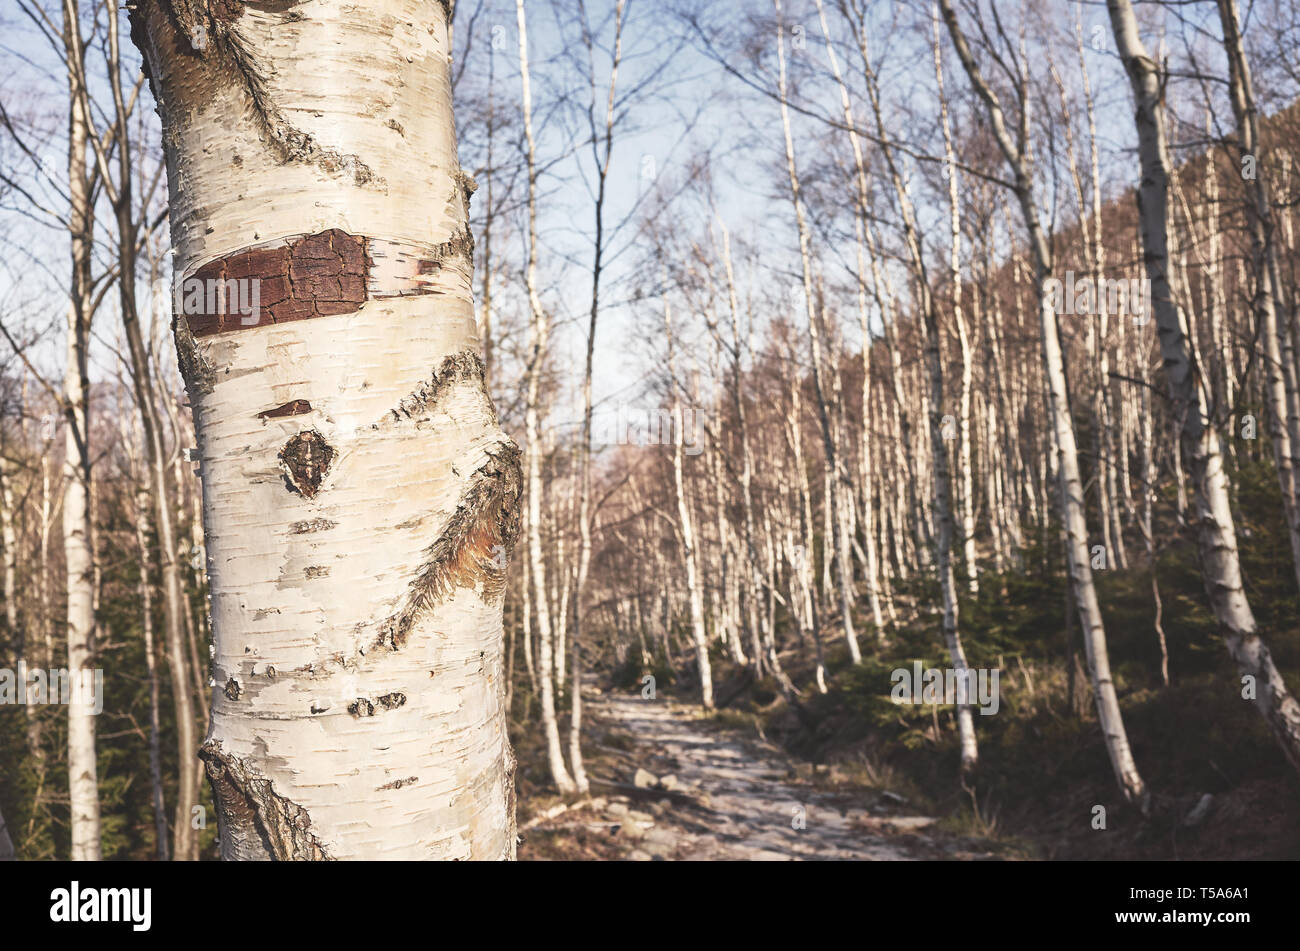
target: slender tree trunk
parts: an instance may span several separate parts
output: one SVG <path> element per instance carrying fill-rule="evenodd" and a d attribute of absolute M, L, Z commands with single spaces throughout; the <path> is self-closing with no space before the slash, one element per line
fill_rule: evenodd
<path fill-rule="evenodd" d="M 949 267 L 954 321 L 957 329 L 962 363 L 960 384 L 958 474 L 960 482 L 959 503 L 963 555 L 969 592 L 977 595 L 979 588 L 975 535 L 975 504 L 972 477 L 971 393 L 972 387 L 972 356 L 969 333 L 962 306 L 961 243 L 961 222 L 959 192 L 959 177 L 952 141 L 947 102 L 944 92 L 941 49 L 937 14 L 933 21 L 935 74 L 939 96 L 941 124 L 943 133 L 950 218 L 950 248 Z M 972 727 L 970 744 L 973 756 L 974 744 Z M 942 385 L 934 398 L 942 399 Z"/>
<path fill-rule="evenodd" d="M 93 299 L 91 264 L 93 249 L 93 196 L 86 166 L 89 125 L 78 65 L 82 52 L 78 4 L 73 0 L 64 0 L 63 36 L 67 60 L 70 103 L 68 167 L 69 219 L 72 249 L 71 301 L 67 311 L 67 336 L 63 399 L 65 417 L 63 527 L 67 587 L 66 628 L 69 673 L 79 685 L 93 683 L 95 660 L 95 560 L 91 511 L 92 483 L 88 362 Z M 101 854 L 94 711 L 81 689 L 68 708 L 68 765 L 72 860 L 100 860 Z"/>
<path fill-rule="evenodd" d="M 20 620 L 17 589 L 18 561 L 18 544 L 14 521 L 15 510 L 12 481 L 8 461 L 0 450 L 0 538 L 3 542 L 3 588 L 6 629 L 17 645 L 18 662 L 32 668 L 43 669 L 46 665 L 40 654 L 39 646 L 31 631 Z M 26 752 L 39 772 L 43 767 L 44 756 L 41 726 L 37 704 L 24 703 Z"/>
<path fill-rule="evenodd" d="M 149 691 L 149 728 L 148 749 L 151 803 L 154 816 L 157 859 L 168 862 L 170 856 L 164 791 L 162 779 L 160 737 L 160 693 L 155 651 L 153 617 L 153 591 L 150 573 L 152 558 L 148 541 L 150 500 L 143 490 L 136 494 L 136 538 L 140 561 L 140 581 L 139 586 L 141 622 Z M 190 787 L 181 786 L 182 796 Z M 188 814 L 183 824 L 189 827 Z"/>
<path fill-rule="evenodd" d="M 780 0 L 774 0 L 778 23 L 778 56 L 780 71 L 779 94 L 792 201 L 796 215 L 803 275 L 803 287 L 813 359 L 813 381 L 822 431 L 827 464 L 831 479 L 827 502 L 831 521 L 832 545 L 838 576 L 836 580 L 843 628 L 851 662 L 857 665 L 862 660 L 852 617 L 854 594 L 850 564 L 851 553 L 840 512 L 845 500 L 842 488 L 842 462 L 837 450 L 825 388 L 820 318 L 815 300 L 811 265 L 810 236 L 801 195 L 786 95 L 786 74 L 784 44 L 784 28 Z"/>
<path fill-rule="evenodd" d="M 1300 400 L 1289 321 L 1278 313 L 1281 287 L 1268 172 L 1259 140 L 1253 80 L 1240 29 L 1236 0 L 1216 0 L 1223 33 L 1223 43 L 1229 66 L 1229 92 L 1236 124 L 1243 182 L 1248 196 L 1246 218 L 1255 270 L 1254 309 L 1264 347 L 1265 372 L 1271 439 L 1287 522 L 1297 580 L 1300 584 L 1300 467 L 1295 456 L 1300 450 L 1300 416 L 1295 411 Z M 1246 162 L 1252 166 L 1254 174 L 1246 175 Z"/>
<path fill-rule="evenodd" d="M 540 386 L 549 333 L 549 318 L 543 307 L 537 290 L 536 153 L 532 126 L 530 77 L 528 64 L 526 15 L 523 0 L 516 0 L 522 91 L 523 114 L 527 145 L 528 179 L 528 253 L 526 279 L 530 308 L 526 417 L 528 499 L 527 522 L 528 548 L 538 631 L 538 672 L 542 717 L 549 765 L 554 783 L 561 794 L 577 792 L 565 763 L 560 742 L 555 708 L 552 627 L 546 585 L 546 570 L 541 541 L 541 499 L 544 489 L 541 475 Z"/>
<path fill-rule="evenodd" d="M 119 300 L 128 348 L 128 363 L 135 401 L 142 426 L 145 458 L 158 533 L 164 614 L 178 745 L 179 778 L 174 831 L 174 855 L 181 860 L 198 860 L 198 837 L 192 823 L 201 779 L 196 754 L 198 739 L 195 727 L 194 698 L 204 693 L 192 631 L 186 636 L 191 619 L 183 592 L 180 558 L 173 523 L 172 492 L 169 483 L 158 398 L 138 316 L 135 281 L 118 280 Z M 129 107 L 120 82 L 120 69 L 112 69 L 109 81 L 115 107 L 118 175 L 114 182 L 105 150 L 91 137 L 104 187 L 110 199 L 117 224 L 117 257 L 120 275 L 134 275 L 137 271 L 139 231 L 135 217 Z M 120 64 L 119 34 L 116 17 L 110 17 L 107 30 L 110 64 Z"/>
<path fill-rule="evenodd" d="M 1196 494 L 1197 536 L 1206 591 L 1230 654 L 1237 663 L 1245 688 L 1242 695 L 1252 699 L 1294 768 L 1300 771 L 1300 707 L 1273 662 L 1268 647 L 1258 633 L 1256 623 L 1242 583 L 1237 540 L 1217 430 L 1209 418 L 1206 388 L 1190 354 L 1187 316 L 1173 297 L 1169 282 L 1168 221 L 1168 181 L 1171 168 L 1162 102 L 1163 77 L 1141 40 L 1130 0 L 1108 0 L 1108 8 L 1119 50 L 1130 79 L 1135 101 L 1142 173 L 1138 196 L 1145 263 L 1150 280 L 1162 356 L 1176 413 L 1184 434 L 1183 445 Z"/>
<path fill-rule="evenodd" d="M 973 87 L 985 105 L 997 142 L 1015 178 L 1014 188 L 1029 237 L 1034 263 L 1048 412 L 1055 438 L 1062 525 L 1066 538 L 1067 567 L 1079 614 L 1095 695 L 1099 720 L 1116 780 L 1125 798 L 1146 812 L 1150 797 L 1133 758 L 1111 674 L 1104 627 L 1091 569 L 1084 498 L 1057 319 L 1047 287 L 1051 275 L 1050 252 L 1038 216 L 1025 150 L 1028 142 L 1028 77 L 1021 73 L 1019 93 L 1022 103 L 1017 145 L 1012 139 L 998 98 L 985 81 L 973 57 L 950 0 L 938 0 L 954 46 Z"/>
<path fill-rule="evenodd" d="M 952 558 L 954 527 L 951 485 L 943 418 L 944 378 L 941 355 L 942 338 L 936 307 L 923 307 L 924 347 L 930 385 L 930 440 L 934 518 L 935 557 L 943 603 L 942 630 L 958 686 L 955 709 L 960 742 L 960 771 L 963 778 L 970 776 L 978 764 L 978 749 L 968 688 L 972 682 L 968 677 L 969 668 L 959 632 L 959 607 Z M 957 242 L 959 233 L 955 186 L 957 175 L 948 135 L 945 104 L 942 108 L 949 176 L 955 190 L 950 193 L 953 218 L 952 241 Z M 969 413 L 967 408 L 961 436 L 967 447 L 965 474 L 969 493 Z M 959 292 L 958 245 L 953 246 L 954 298 Z M 941 76 L 937 20 L 934 25 L 936 74 Z M 978 590 L 972 552 L 970 575 L 973 590 Z M 963 351 L 968 354 L 969 344 L 963 339 Z M 954 306 L 959 308 L 961 303 L 955 298 Z M 967 402 L 969 390 L 964 387 Z"/>
<path fill-rule="evenodd" d="M 664 322 L 669 354 L 668 359 L 672 393 L 672 415 L 674 430 L 673 472 L 683 560 L 686 572 L 687 593 L 693 643 L 695 647 L 702 706 L 708 711 L 714 708 L 712 676 L 704 618 L 703 602 L 699 576 L 699 563 L 694 522 L 685 488 L 683 470 L 684 442 L 684 427 L 680 393 L 673 365 L 673 333 L 670 304 L 664 299 Z"/>

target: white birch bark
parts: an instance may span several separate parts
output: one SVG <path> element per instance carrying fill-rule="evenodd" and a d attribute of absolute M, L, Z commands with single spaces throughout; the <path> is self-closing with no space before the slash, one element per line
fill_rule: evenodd
<path fill-rule="evenodd" d="M 93 199 L 87 166 L 87 151 L 90 126 L 80 71 L 75 65 L 83 54 L 78 3 L 68 0 L 64 4 L 63 39 L 68 65 L 70 111 L 68 149 L 69 205 L 68 223 L 72 248 L 71 299 L 66 314 L 66 357 L 62 400 L 65 417 L 63 472 L 63 534 L 66 571 L 66 607 L 67 669 L 75 679 L 92 677 L 95 663 L 95 569 L 92 514 L 92 451 L 90 443 L 90 391 L 88 369 L 91 321 L 94 307 L 91 268 L 94 222 Z M 95 714 L 83 691 L 77 690 L 68 708 L 68 766 L 71 845 L 71 859 L 98 861 L 101 857 L 100 827 L 95 736 Z"/>
<path fill-rule="evenodd" d="M 937 13 L 933 13 L 934 61 L 943 136 L 950 217 L 950 246 L 949 267 L 954 321 L 957 329 L 962 363 L 960 383 L 958 470 L 960 489 L 958 493 L 963 553 L 969 591 L 978 595 L 979 587 L 975 535 L 975 505 L 972 475 L 971 391 L 972 387 L 972 354 L 969 334 L 962 306 L 961 245 L 961 219 L 959 195 L 959 177 L 952 140 L 947 101 L 944 90 L 941 49 Z"/>
<path fill-rule="evenodd" d="M 673 456 L 673 476 L 683 561 L 685 566 L 689 612 L 693 643 L 695 648 L 702 706 L 708 711 L 714 708 L 712 676 L 704 618 L 703 601 L 699 576 L 699 561 L 694 522 L 687 496 L 683 477 L 684 431 L 681 398 L 673 364 L 673 333 L 670 303 L 664 298 L 664 321 L 667 344 L 674 433 Z"/>
<path fill-rule="evenodd" d="M 525 276 L 530 307 L 526 409 L 527 473 L 527 541 L 538 634 L 538 676 L 543 726 L 549 765 L 553 780 L 559 792 L 566 795 L 578 791 L 565 764 L 558 731 L 555 702 L 553 643 L 550 607 L 546 584 L 546 569 L 541 540 L 541 498 L 545 488 L 541 474 L 540 385 L 549 336 L 549 316 L 542 305 L 537 286 L 537 261 L 538 253 L 536 201 L 537 182 L 536 151 L 532 122 L 531 81 L 529 66 L 527 24 L 524 0 L 516 0 L 523 117 L 527 150 L 528 182 L 528 250 Z"/>
<path fill-rule="evenodd" d="M 840 510 L 844 501 L 842 487 L 842 464 L 832 428 L 825 387 L 820 319 L 815 302 L 811 264 L 810 239 L 799 183 L 787 99 L 784 30 L 780 0 L 774 0 L 778 23 L 779 96 L 792 201 L 795 210 L 802 267 L 803 287 L 813 360 L 813 380 L 830 482 L 827 494 L 832 545 L 836 570 L 836 584 L 842 624 L 851 662 L 858 665 L 862 659 L 852 618 L 853 588 L 850 563 L 850 547 Z"/>
<path fill-rule="evenodd" d="M 1054 311 L 1045 285 L 1051 274 L 1050 253 L 1038 216 L 1026 153 L 1029 135 L 1027 102 L 1021 112 L 1017 143 L 1013 141 L 998 98 L 986 82 L 973 57 L 950 0 L 939 0 L 940 8 L 959 57 L 974 89 L 984 103 L 998 145 L 1015 178 L 1014 189 L 1029 237 L 1035 272 L 1048 416 L 1054 434 L 1062 525 L 1065 533 L 1068 569 L 1083 632 L 1100 724 L 1116 780 L 1125 797 L 1145 811 L 1149 806 L 1149 794 L 1134 762 L 1111 674 L 1103 621 L 1091 571 L 1087 527 L 1075 436 L 1070 411 L 1062 350 Z M 1020 76 L 1020 95 L 1028 96 L 1027 76 Z"/>
<path fill-rule="evenodd" d="M 193 811 L 198 801 L 200 777 L 197 761 L 192 754 L 198 743 L 194 714 L 194 698 L 204 693 L 188 607 L 184 602 L 180 573 L 181 569 L 173 523 L 172 495 L 154 377 L 141 330 L 134 280 L 118 280 L 118 297 L 127 345 L 127 366 L 142 430 L 144 452 L 158 534 L 168 665 L 171 676 L 179 763 L 173 853 L 179 860 L 198 860 L 198 835 L 193 823 Z M 93 128 L 88 138 L 100 172 L 99 182 L 109 201 L 116 220 L 116 249 L 119 274 L 137 273 L 141 224 L 136 217 L 133 178 L 142 172 L 134 168 L 130 132 L 134 99 L 128 97 L 122 87 L 118 18 L 109 16 L 107 28 L 110 73 L 108 85 L 112 93 L 115 123 L 110 132 L 116 141 L 117 177 L 111 172 L 112 159 Z M 78 75 L 85 95 L 84 65 Z M 182 632 L 189 627 L 188 639 Z M 147 207 L 139 213 L 148 216 Z"/>
<path fill-rule="evenodd" d="M 140 576 L 139 587 L 141 624 L 149 692 L 149 727 L 148 748 L 151 804 L 154 816 L 157 858 L 161 861 L 168 861 L 171 854 L 161 767 L 161 748 L 160 693 L 153 624 L 153 591 L 150 571 L 152 559 L 148 544 L 150 499 L 147 492 L 141 491 L 135 495 L 136 539 L 140 562 Z"/>
<path fill-rule="evenodd" d="M 507 859 L 515 853 L 513 767 L 503 712 L 501 601 L 507 554 L 518 531 L 519 451 L 500 429 L 485 385 L 472 304 L 472 240 L 466 227 L 472 183 L 458 167 L 450 94 L 446 7 L 439 3 L 381 0 L 362 6 L 333 1 L 286 7 L 185 0 L 143 0 L 132 12 L 133 36 L 144 52 L 163 121 L 177 277 L 260 280 L 261 307 L 250 321 L 238 314 L 178 313 L 174 331 L 199 441 L 217 685 L 203 756 L 219 813 L 222 857 L 242 860 L 348 858 Z"/>
<path fill-rule="evenodd" d="M 842 74 L 827 21 L 823 0 L 817 0 L 816 5 L 820 23 L 825 40 L 828 59 L 838 88 L 853 156 L 857 202 L 855 226 L 857 277 L 857 301 L 860 327 L 863 370 L 862 393 L 862 423 L 860 429 L 859 477 L 862 483 L 862 507 L 864 559 L 868 599 L 878 640 L 883 639 L 885 627 L 881 606 L 880 580 L 875 539 L 873 533 L 871 446 L 870 426 L 872 418 L 870 356 L 871 335 L 867 310 L 865 248 L 867 220 L 870 210 L 870 200 L 868 178 L 861 140 L 855 122 L 850 95 Z M 873 271 L 873 281 L 876 285 L 879 300 L 878 282 Z"/>
<path fill-rule="evenodd" d="M 1278 312 L 1281 287 L 1268 172 L 1261 150 L 1257 126 L 1257 110 L 1251 69 L 1245 53 L 1236 0 L 1216 0 L 1229 68 L 1229 88 L 1241 161 L 1254 163 L 1254 176 L 1241 175 L 1248 195 L 1246 216 L 1255 268 L 1254 310 L 1263 340 L 1271 441 L 1288 525 L 1296 579 L 1300 583 L 1300 467 L 1295 456 L 1300 452 L 1300 396 L 1289 324 Z"/>
<path fill-rule="evenodd" d="M 1190 354 L 1188 319 L 1173 296 L 1168 277 L 1168 183 L 1171 166 L 1163 107 L 1163 78 L 1157 64 L 1146 52 L 1130 0 L 1108 0 L 1109 12 L 1119 51 L 1129 76 L 1135 102 L 1142 176 L 1138 194 L 1145 263 L 1150 280 L 1160 345 L 1174 407 L 1184 433 L 1183 445 L 1196 494 L 1197 536 L 1206 591 L 1223 637 L 1242 677 L 1254 687 L 1254 702 L 1293 767 L 1300 771 L 1300 704 L 1288 689 L 1260 635 L 1243 585 L 1228 486 L 1217 430 L 1208 415 L 1208 390 Z"/>

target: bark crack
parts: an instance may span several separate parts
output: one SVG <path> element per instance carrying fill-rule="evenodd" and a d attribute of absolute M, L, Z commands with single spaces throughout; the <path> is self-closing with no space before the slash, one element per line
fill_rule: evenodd
<path fill-rule="evenodd" d="M 312 409 L 310 402 L 304 399 L 295 399 L 273 409 L 269 409 L 258 413 L 257 418 L 267 419 L 287 417 L 309 413 Z"/>
<path fill-rule="evenodd" d="M 192 404 L 197 405 L 197 396 L 209 394 L 213 391 L 216 380 L 216 373 L 214 367 L 204 356 L 186 318 L 179 315 L 174 319 L 173 332 L 177 352 L 179 368 L 189 391 Z"/>
<path fill-rule="evenodd" d="M 388 626 L 380 641 L 381 645 L 396 649 L 402 645 L 414 625 L 424 614 L 458 588 L 480 589 L 485 600 L 499 597 L 503 591 L 506 578 L 507 558 L 520 530 L 519 496 L 521 487 L 520 450 L 507 436 L 502 440 L 481 467 L 472 474 L 454 512 L 435 541 L 425 550 L 423 562 L 409 588 L 403 608 Z"/>
<path fill-rule="evenodd" d="M 223 752 L 220 741 L 209 741 L 199 751 L 212 787 L 222 831 L 223 858 L 233 858 L 232 852 L 245 852 L 260 845 L 267 858 L 278 861 L 318 861 L 330 859 L 321 841 L 311 830 L 311 817 L 303 807 L 275 793 L 272 782 L 260 776 L 244 759 Z"/>
<path fill-rule="evenodd" d="M 349 176 L 358 187 L 386 188 L 386 182 L 378 176 L 356 155 L 321 145 L 315 137 L 291 124 L 273 100 L 267 88 L 267 72 L 252 51 L 252 46 L 236 27 L 246 5 L 259 6 L 268 12 L 286 12 L 286 20 L 303 19 L 297 11 L 287 13 L 292 4 L 280 3 L 245 4 L 242 0 L 160 0 L 161 5 L 177 32 L 177 49 L 206 62 L 215 55 L 236 74 L 252 106 L 253 115 L 259 131 L 275 150 L 281 161 L 313 164 L 330 174 Z"/>
<path fill-rule="evenodd" d="M 400 422 L 426 412 L 437 405 L 454 385 L 466 383 L 478 383 L 481 394 L 485 375 L 485 367 L 477 352 L 469 349 L 447 356 L 429 381 L 423 383 L 412 393 L 400 401 L 397 407 L 391 410 L 384 421 L 389 423 Z M 488 404 L 489 417 L 493 426 L 497 425 L 498 421 L 490 402 L 485 400 Z"/>
<path fill-rule="evenodd" d="M 466 261 L 472 268 L 474 256 L 474 238 L 468 226 L 452 234 L 449 240 L 432 247 L 428 256 L 420 259 L 418 263 L 418 274 L 434 274 L 443 268 L 447 260 L 458 257 Z"/>

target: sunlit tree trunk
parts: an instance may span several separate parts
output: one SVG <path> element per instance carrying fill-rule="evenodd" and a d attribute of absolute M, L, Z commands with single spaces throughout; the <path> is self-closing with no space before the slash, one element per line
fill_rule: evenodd
<path fill-rule="evenodd" d="M 169 840 L 161 762 L 161 747 L 160 692 L 156 658 L 153 618 L 153 587 L 151 577 L 152 557 L 148 541 L 151 502 L 146 491 L 135 493 L 136 540 L 140 564 L 140 580 L 138 588 L 140 599 L 140 615 L 149 693 L 149 714 L 148 755 L 151 805 L 154 818 L 157 858 L 162 861 L 168 861 L 171 853 Z M 180 792 L 184 793 L 188 789 L 182 785 Z"/>
<path fill-rule="evenodd" d="M 1259 712 L 1263 715 L 1293 767 L 1300 771 L 1300 704 L 1287 688 L 1257 627 L 1242 581 L 1235 526 L 1217 430 L 1208 415 L 1208 392 L 1190 354 L 1187 316 L 1175 300 L 1168 280 L 1168 180 L 1171 167 L 1163 106 L 1163 75 L 1141 40 L 1130 0 L 1108 0 L 1108 7 L 1119 50 L 1130 79 L 1135 101 L 1142 175 L 1138 194 L 1145 263 L 1149 275 L 1162 355 L 1176 416 L 1184 432 L 1183 444 L 1196 493 L 1197 535 L 1205 587 L 1222 635 Z"/>
<path fill-rule="evenodd" d="M 688 608 L 701 692 L 701 704 L 707 711 L 714 707 L 712 676 L 705 626 L 697 541 L 693 515 L 687 496 L 683 475 L 684 429 L 681 396 L 673 363 L 673 332 L 670 303 L 664 299 L 664 325 L 667 344 L 674 433 L 673 454 L 673 477 L 683 562 L 685 566 Z"/>
<path fill-rule="evenodd" d="M 548 345 L 550 319 L 543 307 L 537 287 L 536 150 L 532 126 L 531 79 L 529 70 L 526 14 L 523 0 L 516 0 L 523 114 L 527 152 L 528 176 L 528 256 L 526 268 L 526 282 L 530 307 L 526 409 L 528 504 L 526 520 L 529 558 L 538 633 L 538 671 L 543 728 L 551 776 L 561 794 L 571 794 L 577 790 L 564 761 L 556 718 L 552 626 L 541 537 L 541 505 L 544 488 L 541 471 L 542 437 L 540 426 L 541 377 Z"/>
<path fill-rule="evenodd" d="M 143 0 L 132 10 L 133 36 L 144 53 L 161 114 L 168 167 L 174 269 L 180 283 L 174 336 L 194 415 L 200 460 L 217 684 L 203 757 L 217 807 L 223 858 L 248 860 L 513 858 L 515 850 L 513 764 L 503 716 L 502 599 L 507 555 L 519 530 L 519 450 L 501 430 L 485 387 L 472 301 L 472 240 L 466 223 L 472 184 L 457 162 L 448 69 L 446 6 L 407 0 L 289 6 Z M 192 307 L 190 280 L 224 282 L 227 301 Z"/>
<path fill-rule="evenodd" d="M 786 77 L 784 35 L 780 0 L 773 0 L 778 20 L 779 94 L 792 202 L 796 213 L 803 279 L 803 294 L 805 301 L 813 360 L 813 381 L 830 482 L 827 502 L 836 574 L 835 584 L 845 638 L 852 663 L 861 663 L 861 655 L 852 617 L 854 594 L 850 561 L 850 546 L 840 511 L 845 502 L 843 463 L 836 442 L 826 390 L 822 329 L 814 295 L 809 232 L 799 183 L 786 94 Z"/>
<path fill-rule="evenodd" d="M 198 838 L 192 815 L 198 801 L 199 769 L 193 753 L 198 744 L 194 715 L 194 697 L 202 695 L 198 661 L 192 638 L 184 637 L 190 614 L 183 595 L 180 560 L 173 524 L 172 488 L 169 483 L 159 401 L 139 319 L 135 281 L 118 280 L 118 297 L 127 344 L 127 364 L 143 435 L 144 453 L 158 534 L 168 665 L 172 680 L 179 767 L 174 853 L 180 860 L 197 860 Z M 119 274 L 136 275 L 140 236 L 133 179 L 142 172 L 134 167 L 130 133 L 133 104 L 122 88 L 118 19 L 110 16 L 107 23 L 109 82 L 114 108 L 113 136 L 117 140 L 115 156 L 107 151 L 93 132 L 88 138 L 96 158 L 100 184 L 109 200 L 116 223 L 116 249 Z M 116 178 L 110 165 L 116 158 Z"/>
<path fill-rule="evenodd" d="M 1062 525 L 1066 538 L 1067 566 L 1084 637 L 1100 725 L 1116 779 L 1125 798 L 1146 811 L 1150 796 L 1134 762 L 1111 674 L 1103 620 L 1091 570 L 1088 534 L 1076 440 L 1071 417 L 1061 342 L 1047 284 L 1051 274 L 1050 251 L 1038 217 L 1026 153 L 1028 138 L 1028 78 L 1022 72 L 1017 90 L 1023 104 L 1014 142 L 998 98 L 986 81 L 973 57 L 950 0 L 938 0 L 951 38 L 971 84 L 984 104 L 998 145 L 1015 179 L 1014 188 L 1028 235 L 1033 259 L 1049 420 L 1054 434 Z"/>
<path fill-rule="evenodd" d="M 89 123 L 85 97 L 82 93 L 80 61 L 83 54 L 78 3 L 67 0 L 64 4 L 63 38 L 68 76 L 70 107 L 68 154 L 69 228 L 72 248 L 71 298 L 67 311 L 66 358 L 62 397 L 65 416 L 63 478 L 63 530 L 67 590 L 66 605 L 67 669 L 77 683 L 92 684 L 95 661 L 95 567 L 92 514 L 92 451 L 90 443 L 90 388 L 88 370 L 91 322 L 94 306 L 91 272 L 94 221 L 93 196 L 87 166 Z M 68 765 L 72 860 L 99 860 L 101 856 L 95 714 L 84 691 L 78 690 L 68 708 Z"/>
<path fill-rule="evenodd" d="M 1270 433 L 1289 533 L 1296 579 L 1300 584 L 1300 464 L 1296 457 L 1300 450 L 1300 389 L 1297 383 L 1293 336 L 1285 314 L 1279 314 L 1281 291 L 1269 172 L 1262 153 L 1257 126 L 1258 115 L 1251 69 L 1244 48 L 1236 0 L 1216 0 L 1229 68 L 1229 93 L 1236 125 L 1241 177 L 1248 197 L 1246 218 L 1255 270 L 1254 310 L 1264 348 L 1264 371 L 1269 410 Z"/>
<path fill-rule="evenodd" d="M 962 304 L 961 243 L 961 216 L 959 194 L 959 177 L 952 140 L 947 101 L 944 90 L 939 25 L 936 15 L 933 23 L 935 72 L 943 137 L 950 218 L 950 243 L 949 266 L 953 314 L 958 336 L 961 358 L 961 367 L 957 463 L 960 490 L 958 495 L 963 553 L 969 591 L 977 595 L 979 588 L 975 535 L 975 505 L 972 475 L 971 393 L 972 387 L 972 347 Z M 974 747 L 973 730 L 971 736 L 972 756 Z"/>

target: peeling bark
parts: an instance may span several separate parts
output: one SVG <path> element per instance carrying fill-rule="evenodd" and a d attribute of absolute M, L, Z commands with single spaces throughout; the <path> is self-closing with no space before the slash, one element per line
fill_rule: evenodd
<path fill-rule="evenodd" d="M 199 751 L 213 788 L 221 831 L 222 859 L 230 860 L 318 861 L 331 858 L 311 829 L 311 818 L 303 807 L 277 794 L 271 782 L 258 776 L 248 763 L 222 752 L 220 742 L 208 742 Z"/>
<path fill-rule="evenodd" d="M 425 559 L 410 587 L 407 602 L 395 625 L 393 647 L 400 646 L 420 616 L 456 588 L 477 589 L 486 601 L 502 597 L 506 578 L 503 553 L 512 549 L 519 533 L 521 520 L 519 501 L 521 474 L 518 448 L 512 443 L 503 443 L 498 453 L 488 457 L 488 462 L 474 474 L 459 506 L 437 539 L 425 551 Z"/>

